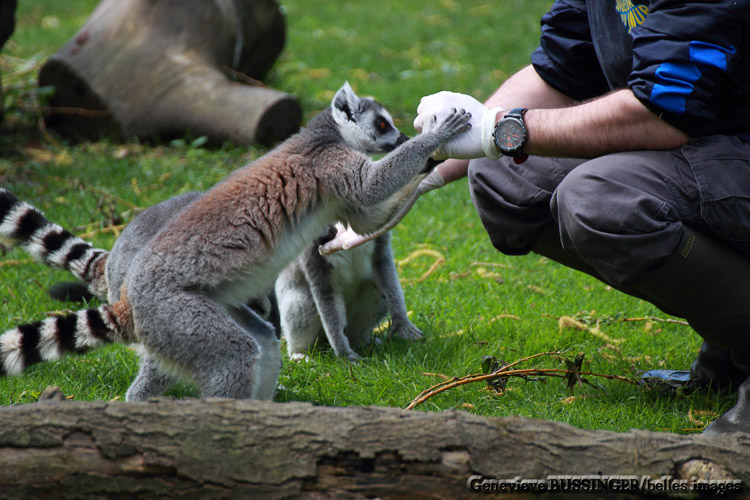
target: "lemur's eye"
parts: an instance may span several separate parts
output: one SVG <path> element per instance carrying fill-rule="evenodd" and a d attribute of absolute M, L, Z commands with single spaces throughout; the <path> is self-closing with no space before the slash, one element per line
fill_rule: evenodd
<path fill-rule="evenodd" d="M 377 128 L 382 132 L 384 132 L 388 130 L 389 126 L 388 122 L 383 118 L 382 117 L 377 119 L 376 124 Z"/>

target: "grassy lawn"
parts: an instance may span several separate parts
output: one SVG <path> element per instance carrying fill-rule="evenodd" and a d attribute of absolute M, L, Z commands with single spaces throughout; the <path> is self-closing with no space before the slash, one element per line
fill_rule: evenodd
<path fill-rule="evenodd" d="M 376 405 L 405 407 L 418 393 L 446 378 L 480 372 L 484 355 L 510 362 L 541 352 L 585 353 L 583 370 L 635 378 L 645 370 L 664 367 L 687 368 L 698 350 L 700 339 L 683 323 L 660 321 L 669 318 L 651 305 L 613 290 L 591 278 L 535 255 L 508 258 L 493 249 L 471 204 L 466 180 L 425 196 L 394 233 L 394 250 L 398 261 L 414 258 L 399 265 L 407 306 L 426 338 L 415 343 L 392 339 L 372 346 L 361 363 L 353 367 L 326 350 L 316 351 L 310 363 L 295 364 L 284 360 L 277 401 L 305 401 L 321 405 Z M 285 52 L 265 80 L 270 85 L 298 95 L 308 119 L 323 108 L 345 79 L 358 93 L 373 95 L 388 106 L 403 131 L 413 135 L 412 121 L 420 97 L 446 88 L 483 98 L 527 62 L 538 41 L 539 19 L 551 0 L 504 0 L 499 2 L 411 1 L 356 2 L 284 0 L 289 32 Z M 17 31 L 0 54 L 0 64 L 5 92 L 6 120 L 0 129 L 0 184 L 43 209 L 49 218 L 89 238 L 95 245 L 110 249 L 118 226 L 127 222 L 138 210 L 188 190 L 206 189 L 234 169 L 263 153 L 261 149 L 240 149 L 230 145 L 210 151 L 183 141 L 160 145 L 89 143 L 75 145 L 39 133 L 33 85 L 39 63 L 74 35 L 98 1 L 92 0 L 19 2 Z M 529 380 L 511 379 L 505 392 L 497 394 L 479 382 L 452 389 L 417 407 L 421 412 L 457 408 L 487 416 L 519 415 L 563 421 L 580 427 L 623 431 L 633 428 L 679 432 L 693 432 L 734 404 L 731 398 L 702 394 L 672 396 L 621 382 L 589 377 L 593 385 L 577 386 L 571 393 L 560 379 Z M 77 400 L 122 399 L 137 370 L 137 358 L 128 347 L 112 346 L 81 356 L 35 366 L 21 377 L 0 380 L 0 405 L 34 402 L 47 385 L 57 385 Z M 77 304 L 54 302 L 45 295 L 48 286 L 70 276 L 34 263 L 20 250 L 7 250 L 0 260 L 0 332 L 43 316 L 46 312 L 80 308 Z M 559 361 L 544 358 L 528 363 L 526 367 L 564 368 Z M 192 387 L 178 387 L 170 394 L 181 397 L 197 394 Z M 445 261 L 426 275 L 438 253 Z"/>

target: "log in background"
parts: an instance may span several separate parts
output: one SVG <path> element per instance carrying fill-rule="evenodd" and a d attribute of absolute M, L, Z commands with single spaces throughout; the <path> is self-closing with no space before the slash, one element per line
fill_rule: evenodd
<path fill-rule="evenodd" d="M 476 474 L 498 479 L 542 479 L 549 475 L 636 475 L 741 479 L 746 485 L 750 479 L 750 436 L 739 435 L 715 437 L 634 431 L 626 433 L 583 430 L 561 423 L 514 417 L 486 418 L 459 411 L 432 413 L 378 407 L 320 408 L 309 404 L 224 400 L 157 400 L 144 403 L 55 401 L 0 408 L 0 498 L 381 498 L 428 499 L 489 498 L 467 489 L 467 478 Z M 633 498 L 644 492 L 635 491 L 610 498 Z M 547 497 L 562 500 L 573 496 L 557 493 Z M 531 498 L 527 495 L 505 495 L 500 498 Z"/>
<path fill-rule="evenodd" d="M 45 62 L 39 73 L 39 85 L 54 87 L 54 95 L 46 106 L 45 122 L 47 127 L 72 140 L 97 140 L 103 138 L 122 140 L 166 140 L 187 135 L 195 137 L 205 136 L 217 146 L 229 141 L 239 145 L 250 145 L 258 142 L 269 145 L 286 138 L 299 129 L 302 113 L 297 97 L 260 85 L 248 85 L 230 80 L 225 73 L 258 79 L 266 73 L 283 50 L 286 37 L 285 19 L 276 0 L 102 0 L 78 33 Z"/>

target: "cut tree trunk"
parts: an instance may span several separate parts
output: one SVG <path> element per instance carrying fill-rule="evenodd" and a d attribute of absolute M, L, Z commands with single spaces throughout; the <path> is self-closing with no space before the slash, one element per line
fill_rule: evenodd
<path fill-rule="evenodd" d="M 275 0 L 102 0 L 80 31 L 42 66 L 39 77 L 40 86 L 53 86 L 56 94 L 47 107 L 46 126 L 76 140 L 112 137 L 119 139 L 141 139 L 206 136 L 215 143 L 230 141 L 244 146 L 258 142 L 269 144 L 283 139 L 298 130 L 301 119 L 300 105 L 294 96 L 264 86 L 232 81 L 227 75 L 244 75 L 247 82 L 259 78 L 268 70 L 281 52 L 285 42 L 285 22 Z"/>
<path fill-rule="evenodd" d="M 566 424 L 521 418 L 485 418 L 461 411 L 434 413 L 375 407 L 330 408 L 298 403 L 278 403 L 230 400 L 162 400 L 143 403 L 53 401 L 0 409 L 0 497 L 7 498 L 251 498 L 255 499 L 316 498 L 449 499 L 478 498 L 467 486 L 473 476 L 497 479 L 546 479 L 550 475 L 609 475 L 659 478 L 664 477 L 750 482 L 750 435 L 717 436 L 685 435 L 639 431 L 624 433 L 582 430 Z M 634 498 L 650 493 L 645 486 L 637 488 L 626 478 L 630 491 L 617 492 L 618 483 L 608 483 L 614 498 Z M 523 491 L 502 498 L 531 498 L 536 496 Z M 553 499 L 573 498 L 558 492 Z"/>
<path fill-rule="evenodd" d="M 10 37 L 14 31 L 15 23 L 15 18 L 16 0 L 0 0 L 0 48 L 1 50 L 5 43 Z M 1 75 L 0 76 L 0 122 L 3 118 L 3 97 Z"/>

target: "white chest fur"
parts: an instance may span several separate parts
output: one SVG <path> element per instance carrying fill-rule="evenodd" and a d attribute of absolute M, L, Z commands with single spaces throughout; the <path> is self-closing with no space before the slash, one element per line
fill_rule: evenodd
<path fill-rule="evenodd" d="M 272 253 L 264 260 L 253 263 L 215 288 L 211 294 L 218 302 L 232 306 L 236 306 L 246 303 L 249 299 L 265 295 L 271 290 L 280 272 L 292 261 L 331 223 L 335 209 L 330 206 L 323 206 L 305 215 L 298 221 L 289 223 L 285 225 Z"/>
<path fill-rule="evenodd" d="M 374 272 L 372 263 L 375 243 L 371 241 L 356 248 L 346 251 L 333 254 L 325 257 L 333 267 L 331 277 L 333 286 L 343 292 L 347 291 L 353 288 L 359 287 L 360 283 L 373 280 Z"/>

